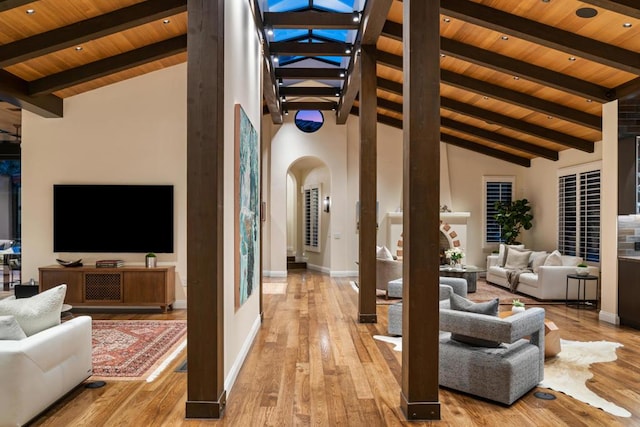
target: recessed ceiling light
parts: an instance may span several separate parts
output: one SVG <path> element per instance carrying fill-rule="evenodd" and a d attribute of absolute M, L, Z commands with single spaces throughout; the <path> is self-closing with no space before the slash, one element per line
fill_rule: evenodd
<path fill-rule="evenodd" d="M 345 73 L 344 72 L 340 72 L 339 77 L 344 78 L 345 77 Z"/>
<path fill-rule="evenodd" d="M 550 120 L 554 118 L 551 116 L 547 116 L 547 120 L 548 119 Z"/>
<path fill-rule="evenodd" d="M 544 3 L 548 3 L 551 1 L 549 0 L 540 0 Z"/>
<path fill-rule="evenodd" d="M 509 38 L 508 36 L 504 35 L 500 37 L 502 38 L 500 39 L 504 40 L 508 40 Z"/>
<path fill-rule="evenodd" d="M 273 61 L 274 63 L 278 63 L 279 61 L 278 57 L 276 56 L 274 56 Z"/>
<path fill-rule="evenodd" d="M 452 20 L 449 18 L 445 17 L 444 19 L 443 17 L 443 22 L 448 23 Z"/>
<path fill-rule="evenodd" d="M 446 57 L 446 55 L 442 53 L 441 52 L 440 57 L 442 57 L 442 58 Z"/>
<path fill-rule="evenodd" d="M 36 12 L 35 9 L 27 9 L 26 12 L 26 14 L 31 15 L 35 13 Z"/>
<path fill-rule="evenodd" d="M 270 35 L 270 36 L 274 34 L 273 28 L 272 27 L 268 27 L 267 30 L 267 34 Z"/>
<path fill-rule="evenodd" d="M 490 98 L 487 96 L 483 96 L 484 101 L 485 100 L 488 100 Z"/>
<path fill-rule="evenodd" d="M 629 28 L 632 27 L 632 23 L 627 22 L 623 24 L 624 29 L 625 28 Z"/>
<path fill-rule="evenodd" d="M 519 80 L 521 78 L 518 76 L 513 76 L 514 81 L 515 80 Z"/>
<path fill-rule="evenodd" d="M 595 17 L 598 13 L 596 9 L 588 7 L 584 7 L 576 10 L 576 14 L 578 17 L 585 18 L 591 18 Z"/>
<path fill-rule="evenodd" d="M 171 21 L 169 19 L 165 19 L 161 22 L 163 22 L 163 24 L 169 24 Z"/>
<path fill-rule="evenodd" d="M 76 46 L 75 49 L 77 51 L 82 51 L 83 49 L 83 47 L 81 46 Z"/>
<path fill-rule="evenodd" d="M 346 55 L 347 54 L 351 54 L 351 48 L 347 47 L 345 50 Z"/>
<path fill-rule="evenodd" d="M 576 58 L 572 56 L 573 57 L 569 57 L 568 60 L 574 62 L 572 61 L 576 61 Z"/>
<path fill-rule="evenodd" d="M 353 16 L 352 18 L 353 22 L 360 22 L 360 13 L 356 11 L 353 12 Z"/>
<path fill-rule="evenodd" d="M 592 103 L 593 101 L 590 99 L 586 99 L 587 104 L 588 103 Z"/>

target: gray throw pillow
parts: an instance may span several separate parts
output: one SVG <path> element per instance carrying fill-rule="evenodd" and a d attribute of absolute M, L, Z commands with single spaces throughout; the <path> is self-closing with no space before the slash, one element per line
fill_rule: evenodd
<path fill-rule="evenodd" d="M 462 311 L 494 316 L 498 315 L 499 299 L 495 298 L 489 301 L 478 303 L 469 300 L 456 294 L 452 294 L 450 297 L 450 305 L 452 310 Z M 500 346 L 502 342 L 491 341 L 459 334 L 451 333 L 451 339 L 460 342 L 473 346 L 495 348 Z"/>

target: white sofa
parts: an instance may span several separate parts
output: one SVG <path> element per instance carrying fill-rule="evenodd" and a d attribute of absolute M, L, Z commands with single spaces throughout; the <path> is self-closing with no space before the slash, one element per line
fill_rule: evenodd
<path fill-rule="evenodd" d="M 583 261 L 581 257 L 561 255 L 563 266 L 545 265 L 538 267 L 537 272 L 525 272 L 520 275 L 516 291 L 540 300 L 567 300 L 566 292 L 567 288 L 567 275 L 576 273 L 576 266 Z M 507 278 L 507 269 L 498 265 L 499 257 L 496 253 L 487 257 L 487 266 L 486 281 L 503 287 L 510 288 Z M 586 300 L 597 300 L 597 285 L 592 282 L 586 282 Z M 568 290 L 568 300 L 578 300 L 578 286 L 576 282 L 570 279 Z M 589 274 L 599 277 L 599 267 L 589 266 Z M 580 297 L 582 298 L 582 291 Z"/>
<path fill-rule="evenodd" d="M 92 325 L 90 316 L 79 316 L 58 325 L 49 328 L 20 340 L 0 340 L 0 427 L 20 426 L 25 424 L 92 375 Z"/>

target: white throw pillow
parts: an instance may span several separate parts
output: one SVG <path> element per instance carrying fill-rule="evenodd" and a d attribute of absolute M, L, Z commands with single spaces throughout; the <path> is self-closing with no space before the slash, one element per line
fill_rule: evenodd
<path fill-rule="evenodd" d="M 11 300 L 0 300 L 0 315 L 13 315 L 27 337 L 53 326 L 60 324 L 60 320 L 62 305 L 66 294 L 67 284 L 62 284 L 31 297 Z"/>
<path fill-rule="evenodd" d="M 16 320 L 14 316 L 10 315 L 4 315 L 0 317 L 0 340 L 20 340 L 27 337 L 26 335 Z"/>
<path fill-rule="evenodd" d="M 547 252 L 542 252 L 541 255 L 535 256 L 535 258 L 533 253 L 531 256 L 531 262 L 530 264 L 533 271 L 533 272 L 537 274 L 540 266 L 544 265 L 545 262 L 549 254 L 545 253 Z"/>
<path fill-rule="evenodd" d="M 546 266 L 562 266 L 562 260 L 560 252 L 558 250 L 554 250 L 546 259 L 543 265 Z"/>
<path fill-rule="evenodd" d="M 393 260 L 393 256 L 389 250 L 386 246 L 382 246 L 376 253 L 376 257 L 380 259 L 384 259 Z"/>
<path fill-rule="evenodd" d="M 507 256 L 505 264 L 505 269 L 522 269 L 528 267 L 529 259 L 532 251 L 524 251 L 518 250 L 514 248 L 510 248 L 507 252 Z"/>
<path fill-rule="evenodd" d="M 524 249 L 524 244 L 516 245 L 506 245 L 501 243 L 499 246 L 498 260 L 498 264 L 500 267 L 504 267 L 505 265 L 507 254 L 509 248 L 522 249 Z"/>

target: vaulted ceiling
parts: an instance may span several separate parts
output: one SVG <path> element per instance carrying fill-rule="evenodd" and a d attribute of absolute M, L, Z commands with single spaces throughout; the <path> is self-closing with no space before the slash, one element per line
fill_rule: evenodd
<path fill-rule="evenodd" d="M 560 151 L 570 148 L 591 152 L 601 137 L 601 104 L 640 92 L 640 2 L 632 0 L 441 0 L 440 42 L 441 52 L 441 141 L 528 167 L 532 158 L 556 160 Z M 62 99 L 115 82 L 187 61 L 187 0 L 42 0 L 38 1 L 0 0 L 0 101 L 0 140 L 13 141 L 19 138 L 20 107 L 50 118 L 63 115 Z M 285 112 L 301 109 L 320 109 L 343 124 L 350 114 L 358 114 L 359 48 L 363 43 L 377 46 L 378 122 L 402 128 L 402 0 L 242 0 L 250 3 L 263 42 L 265 111 L 275 123 L 281 123 Z"/>

